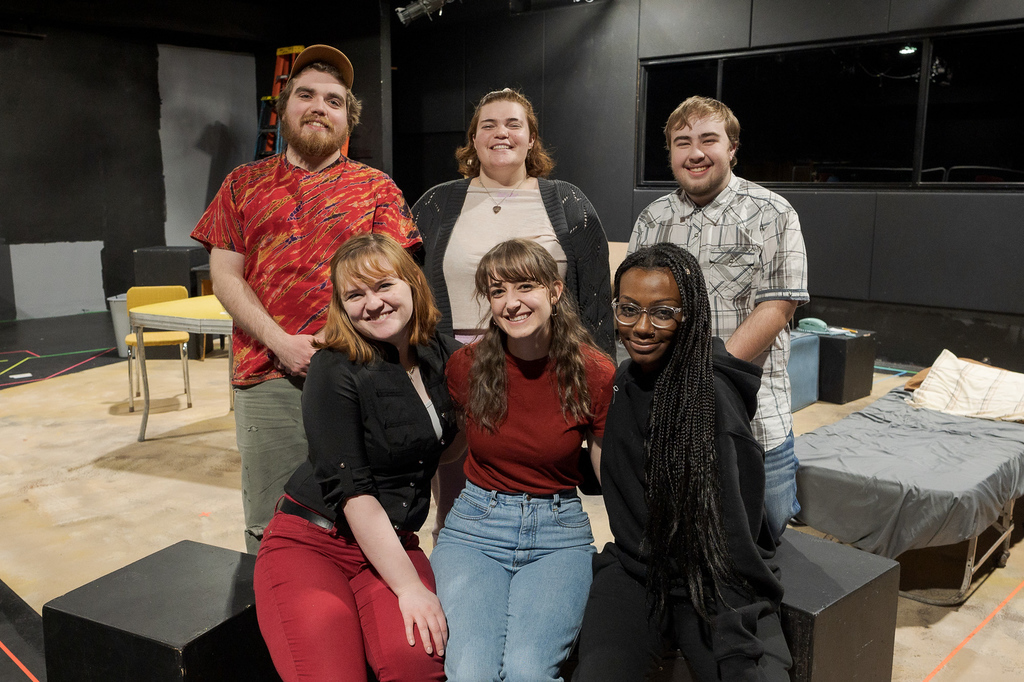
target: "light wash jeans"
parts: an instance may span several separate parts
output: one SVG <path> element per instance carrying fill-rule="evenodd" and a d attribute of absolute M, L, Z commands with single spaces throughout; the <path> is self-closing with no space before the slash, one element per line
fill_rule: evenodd
<path fill-rule="evenodd" d="M 790 519 L 801 510 L 797 497 L 796 475 L 799 463 L 795 455 L 795 440 L 791 430 L 783 443 L 765 453 L 765 510 L 774 540 L 778 542 Z"/>
<path fill-rule="evenodd" d="M 450 636 L 445 656 L 445 671 L 450 682 L 541 682 L 562 680 L 558 672 L 580 628 L 592 577 L 593 538 L 588 517 L 578 496 L 543 498 L 522 494 L 504 494 L 485 490 L 468 481 L 448 516 L 431 557 L 439 597 L 447 618 Z"/>

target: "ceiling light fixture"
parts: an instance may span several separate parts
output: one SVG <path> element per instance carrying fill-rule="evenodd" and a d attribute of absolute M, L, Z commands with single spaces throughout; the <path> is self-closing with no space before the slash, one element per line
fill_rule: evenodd
<path fill-rule="evenodd" d="M 416 0 L 404 7 L 396 8 L 396 12 L 401 23 L 407 26 L 413 21 L 421 17 L 426 16 L 429 20 L 431 15 L 436 11 L 440 17 L 444 5 L 454 0 Z"/>

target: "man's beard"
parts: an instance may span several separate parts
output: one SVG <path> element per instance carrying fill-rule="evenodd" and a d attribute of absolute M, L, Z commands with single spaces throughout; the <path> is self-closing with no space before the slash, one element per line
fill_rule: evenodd
<path fill-rule="evenodd" d="M 335 127 L 325 118 L 313 116 L 307 116 L 300 120 L 296 126 L 288 117 L 282 117 L 281 133 L 288 146 L 301 156 L 313 158 L 321 158 L 326 157 L 339 151 L 347 136 L 347 125 L 340 129 Z M 327 126 L 326 130 L 320 131 L 303 128 L 304 123 L 317 120 Z"/>

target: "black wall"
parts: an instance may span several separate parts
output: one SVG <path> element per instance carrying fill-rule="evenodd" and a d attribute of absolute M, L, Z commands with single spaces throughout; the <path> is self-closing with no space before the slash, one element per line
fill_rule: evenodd
<path fill-rule="evenodd" d="M 863 0 L 605 0 L 510 16 L 508 0 L 475 0 L 447 5 L 443 15 L 402 27 L 392 15 L 400 0 L 347 2 L 344 13 L 313 23 L 272 3 L 225 0 L 140 4 L 117 0 L 105 2 L 0 3 L 0 123 L 5 131 L 5 162 L 0 165 L 0 235 L 10 243 L 104 239 L 104 283 L 108 294 L 121 293 L 130 283 L 132 248 L 162 244 L 164 207 L 157 130 L 156 44 L 163 43 L 253 52 L 257 57 L 257 90 L 268 93 L 275 47 L 327 41 L 344 49 L 356 64 L 356 92 L 364 101 L 364 123 L 352 139 L 351 155 L 387 170 L 392 140 L 395 178 L 411 202 L 433 184 L 457 177 L 452 152 L 463 140 L 473 103 L 489 90 L 509 86 L 523 87 L 539 111 L 542 135 L 559 162 L 554 175 L 579 185 L 599 210 L 610 239 L 624 242 L 640 209 L 663 191 L 637 189 L 635 179 L 638 60 L 844 39 L 910 34 L 934 29 L 1024 21 L 1020 0 Z M 971 331 L 984 327 L 985 355 L 1010 358 L 1003 366 L 1024 370 L 1021 233 L 1024 192 L 863 191 L 814 187 L 782 191 L 800 212 L 809 254 L 812 302 L 799 315 L 825 304 L 835 323 L 874 328 L 880 332 L 880 356 L 930 364 L 935 339 L 951 339 L 950 350 L 967 355 Z M 898 322 L 916 319 L 909 337 Z"/>
<path fill-rule="evenodd" d="M 934 29 L 1024 20 L 1024 6 L 1016 0 L 864 0 L 860 3 L 828 0 L 619 0 L 511 16 L 504 0 L 449 5 L 441 17 L 391 29 L 394 67 L 395 177 L 411 201 L 433 184 L 457 177 L 452 151 L 462 142 L 474 102 L 487 91 L 507 86 L 522 86 L 539 111 L 542 138 L 556 149 L 556 176 L 578 184 L 597 207 L 611 241 L 626 241 L 639 210 L 666 191 L 637 188 L 635 176 L 638 60 L 903 34 Z M 964 356 L 999 358 L 1003 366 L 1024 371 L 1024 280 L 1023 193 L 1014 191 L 984 192 L 822 190 L 816 187 L 779 190 L 798 208 L 809 255 L 811 304 L 800 309 L 798 316 L 813 314 L 839 324 L 879 330 L 880 358 L 926 365 L 945 347 Z"/>
<path fill-rule="evenodd" d="M 811 303 L 798 311 L 797 316 L 818 316 L 832 323 L 879 331 L 879 356 L 890 361 L 929 365 L 944 347 L 966 357 L 987 358 L 1004 367 L 1024 372 L 1024 267 L 1024 242 L 1017 236 L 1024 231 L 1024 191 L 921 191 L 823 190 L 819 187 L 778 189 L 799 212 L 808 254 Z M 866 0 L 852 3 L 835 0 L 700 0 L 682 3 L 671 0 L 641 0 L 639 58 L 655 58 L 884 35 L 1024 20 L 1024 5 L 1014 0 Z M 633 198 L 633 216 L 665 191 L 636 189 Z"/>
<path fill-rule="evenodd" d="M 532 101 L 540 119 L 540 133 L 545 145 L 551 147 L 557 164 L 553 176 L 577 184 L 594 203 L 611 239 L 627 239 L 633 218 L 631 214 L 637 70 L 637 24 L 640 0 L 615 0 L 510 16 L 507 0 L 477 0 L 472 3 L 450 5 L 441 17 L 405 25 L 392 25 L 392 56 L 394 71 L 395 179 L 411 203 L 432 185 L 458 177 L 453 152 L 465 139 L 465 128 L 477 100 L 488 91 L 509 87 L 520 87 Z"/>
<path fill-rule="evenodd" d="M 309 24 L 308 17 L 267 2 L 180 0 L 174 3 L 84 2 L 56 1 L 46 3 L 0 2 L 0 130 L 4 132 L 0 184 L 0 236 L 7 244 L 102 241 L 103 286 L 107 295 L 122 293 L 134 284 L 134 249 L 164 245 L 165 197 L 159 132 L 158 43 L 250 53 L 256 55 L 258 93 L 270 94 L 276 47 L 325 42 L 339 46 L 352 59 L 356 74 L 355 91 L 364 102 L 363 123 L 353 136 L 349 154 L 376 167 L 387 168 L 391 135 L 384 112 L 391 88 L 387 46 L 382 47 L 381 17 L 391 14 L 387 1 L 350 3 L 343 15 Z M 14 317 L 9 248 L 0 251 L 0 320 Z"/>
<path fill-rule="evenodd" d="M 10 248 L 2 237 L 0 237 L 0 321 L 14 319 L 16 315 L 16 306 L 15 304 L 11 262 L 10 257 Z M 2 224 L 0 224 L 0 229 L 2 229 Z"/>
<path fill-rule="evenodd" d="M 103 241 L 104 285 L 107 291 L 125 291 L 132 271 L 131 249 L 162 242 L 164 202 L 160 144 L 156 46 L 48 26 L 45 40 L 4 38 L 0 74 L 0 130 L 4 130 L 4 163 L 0 165 L 0 224 L 9 243 L 39 243 L 65 241 Z"/>

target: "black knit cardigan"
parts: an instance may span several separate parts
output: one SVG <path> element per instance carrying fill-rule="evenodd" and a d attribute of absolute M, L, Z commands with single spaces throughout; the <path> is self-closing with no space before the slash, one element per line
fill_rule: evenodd
<path fill-rule="evenodd" d="M 606 235 L 595 209 L 580 189 L 564 181 L 538 178 L 539 189 L 545 208 L 567 261 L 566 288 L 577 302 L 582 319 L 598 346 L 615 358 L 608 248 Z M 426 192 L 413 206 L 413 216 L 423 240 L 423 249 L 418 255 L 442 315 L 439 332 L 453 334 L 451 305 L 443 270 L 444 256 L 455 224 L 463 208 L 470 180 L 462 179 L 437 185 Z"/>

